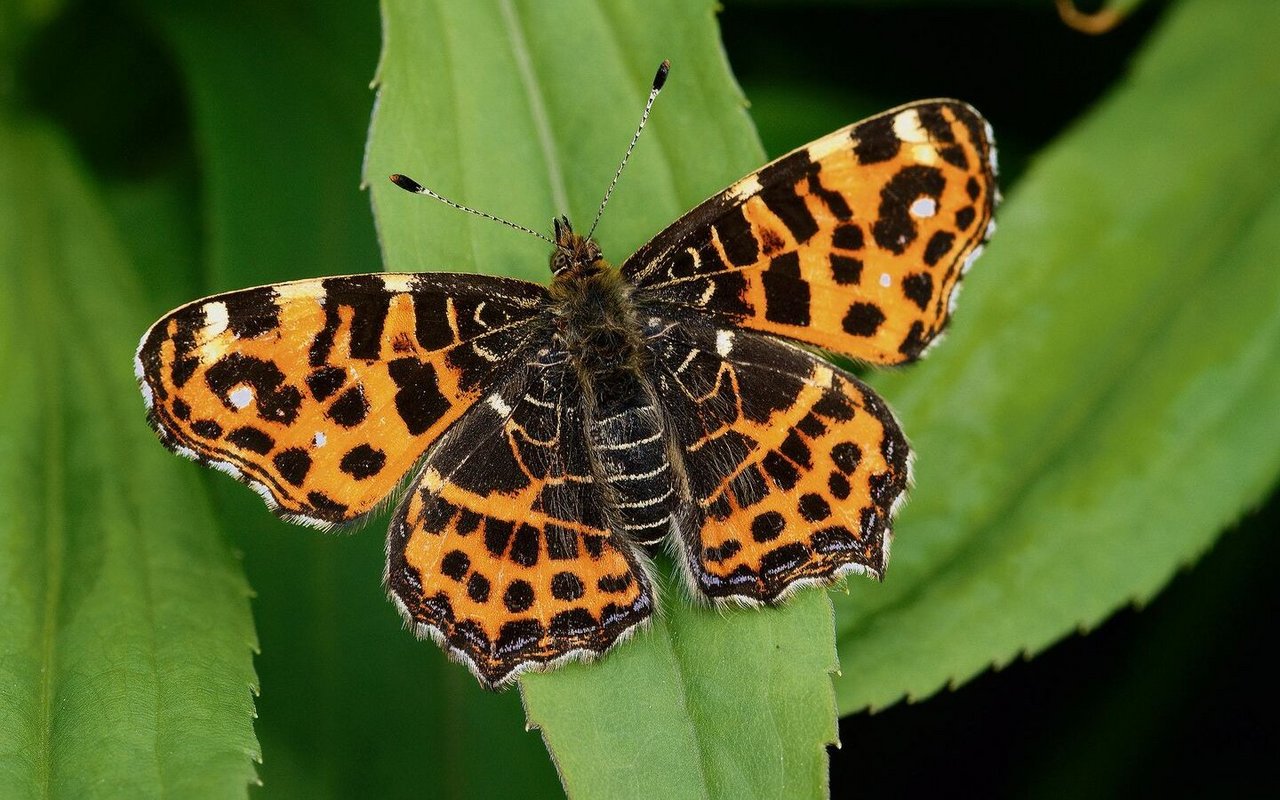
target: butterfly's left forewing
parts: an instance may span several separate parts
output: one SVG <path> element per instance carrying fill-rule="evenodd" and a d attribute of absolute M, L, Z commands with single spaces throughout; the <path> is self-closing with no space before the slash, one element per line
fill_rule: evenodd
<path fill-rule="evenodd" d="M 666 314 L 695 313 L 711 317 L 721 325 L 742 327 L 786 338 L 871 363 L 896 364 L 916 359 L 945 327 L 959 281 L 988 234 L 996 198 L 994 147 L 988 124 L 970 107 L 955 100 L 931 100 L 911 104 L 837 131 L 771 163 L 698 206 L 649 242 L 623 264 L 622 273 L 637 285 L 636 302 L 667 309 Z"/>
<path fill-rule="evenodd" d="M 226 293 L 191 303 L 163 317 L 142 337 L 136 365 L 151 423 L 169 448 L 232 474 L 258 491 L 278 515 L 321 526 L 353 521 L 387 500 L 430 443 L 464 413 L 518 356 L 534 332 L 546 290 L 534 284 L 486 276 L 383 273 L 288 283 Z"/>

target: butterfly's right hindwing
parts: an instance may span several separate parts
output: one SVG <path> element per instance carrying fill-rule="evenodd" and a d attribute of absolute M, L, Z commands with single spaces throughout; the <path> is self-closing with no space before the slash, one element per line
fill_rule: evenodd
<path fill-rule="evenodd" d="M 695 590 L 712 598 L 745 602 L 771 602 L 808 583 L 828 583 L 852 571 L 882 577 L 888 555 L 892 517 L 909 481 L 909 450 L 899 426 L 880 398 L 853 376 L 794 345 L 746 331 L 717 329 L 697 320 L 656 326 L 651 342 L 659 375 L 660 392 L 689 483 L 690 495 L 676 526 L 685 572 Z"/>

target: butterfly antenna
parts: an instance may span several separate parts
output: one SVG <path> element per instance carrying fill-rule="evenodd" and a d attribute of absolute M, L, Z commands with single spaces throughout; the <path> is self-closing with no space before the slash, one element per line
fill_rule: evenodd
<path fill-rule="evenodd" d="M 546 236 L 529 228 L 504 219 L 466 206 L 453 201 L 420 184 L 411 178 L 400 174 L 393 174 L 388 177 L 397 186 L 411 193 L 428 196 L 440 201 L 456 209 L 493 221 L 534 236 L 553 245 L 557 244 Z"/>
<path fill-rule="evenodd" d="M 600 204 L 595 218 L 586 238 L 591 239 L 605 208 L 632 153 L 649 116 L 651 109 L 666 80 L 670 67 L 670 60 L 664 60 L 659 67 L 653 81 L 652 87 L 646 103 L 638 126 L 614 175 Z"/>

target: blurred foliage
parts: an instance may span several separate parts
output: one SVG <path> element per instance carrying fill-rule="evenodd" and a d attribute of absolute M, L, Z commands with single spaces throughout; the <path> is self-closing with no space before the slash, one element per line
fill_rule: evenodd
<path fill-rule="evenodd" d="M 535 225 L 557 211 L 589 216 L 624 144 L 654 65 L 669 56 L 676 68 L 600 233 L 615 261 L 692 203 L 759 163 L 761 153 L 722 61 L 709 4 L 390 3 L 378 10 L 349 2 L 25 2 L 0 10 L 0 375 L 0 742 L 0 796 L 243 796 L 256 768 L 263 796 L 557 796 L 559 776 L 575 796 L 821 794 L 834 702 L 824 673 L 837 640 L 843 672 L 835 681 L 841 714 L 928 694 L 1092 625 L 1131 601 L 1147 599 L 1273 489 L 1280 464 L 1280 55 L 1280 8 L 1268 0 L 1150 2 L 1110 35 L 1089 38 L 1064 28 L 1050 3 L 733 2 L 719 19 L 766 151 L 775 155 L 879 109 L 923 96 L 960 96 L 984 110 L 998 131 L 1007 199 L 993 245 L 968 281 L 951 339 L 916 368 L 871 377 L 896 408 L 919 454 L 916 492 L 900 520 L 888 581 L 837 594 L 834 635 L 826 595 L 810 591 L 783 610 L 717 617 L 676 604 L 658 627 L 599 664 L 525 679 L 520 694 L 484 694 L 465 671 L 404 632 L 380 585 L 384 519 L 353 535 L 325 536 L 276 522 L 244 488 L 166 454 L 147 433 L 127 371 L 132 342 L 163 310 L 203 294 L 267 282 L 378 269 L 480 269 L 540 279 L 546 254 L 523 238 L 383 188 L 377 173 L 403 169 L 464 202 Z M 1015 773 L 1045 791 L 1122 774 L 1105 747 L 1030 755 Z M 894 793 L 892 772 L 868 787 L 859 768 L 888 746 L 858 735 L 878 722 L 849 716 L 836 781 L 857 782 L 866 794 Z M 1145 737 L 1172 689 L 1146 702 L 1098 704 Z M 360 182 L 382 36 L 382 99 L 368 157 L 379 232 Z M 1152 638 L 1143 664 L 1192 663 L 1187 644 L 1171 632 Z M 1223 611 L 1242 598 L 1225 580 L 1206 592 Z M 1093 729 L 1078 719 L 1063 735 L 1085 739 Z M 525 714 L 551 743 L 555 767 Z"/>

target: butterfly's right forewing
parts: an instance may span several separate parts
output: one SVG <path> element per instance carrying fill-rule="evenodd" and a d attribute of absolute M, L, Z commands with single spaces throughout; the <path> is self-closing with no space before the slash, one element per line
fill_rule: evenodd
<path fill-rule="evenodd" d="M 623 274 L 637 284 L 636 301 L 666 308 L 665 316 L 693 313 L 708 316 L 724 327 L 741 327 L 786 338 L 873 363 L 894 364 L 915 360 L 946 326 L 958 283 L 988 234 L 996 199 L 994 145 L 988 124 L 970 107 L 953 99 L 916 102 L 834 132 L 771 163 L 698 206 L 653 239 L 622 265 Z"/>

